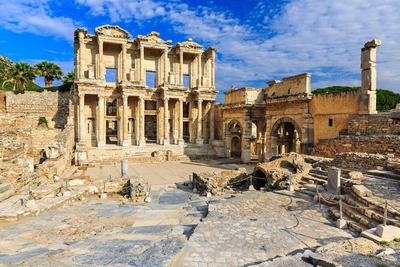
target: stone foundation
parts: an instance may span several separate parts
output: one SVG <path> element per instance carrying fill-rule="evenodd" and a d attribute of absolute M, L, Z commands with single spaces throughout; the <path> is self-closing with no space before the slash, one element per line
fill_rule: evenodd
<path fill-rule="evenodd" d="M 390 171 L 395 172 L 400 169 L 400 159 L 391 155 L 381 155 L 377 154 L 357 153 L 351 152 L 349 153 L 341 153 L 337 154 L 335 159 L 331 163 L 330 165 L 341 168 L 346 169 L 357 169 L 367 171 L 365 170 L 370 170 L 374 169 Z"/>
<path fill-rule="evenodd" d="M 239 184 L 242 179 L 244 184 L 248 182 L 245 179 L 247 176 L 245 168 L 240 168 L 237 170 L 230 170 L 218 172 L 213 172 L 193 173 L 193 187 L 197 189 L 199 193 L 203 194 L 210 193 L 213 195 L 217 195 L 222 194 L 224 188 L 226 188 L 230 185 L 235 185 Z"/>

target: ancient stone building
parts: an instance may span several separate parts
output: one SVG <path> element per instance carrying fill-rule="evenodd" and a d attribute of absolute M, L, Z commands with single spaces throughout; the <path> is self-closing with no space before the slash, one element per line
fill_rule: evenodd
<path fill-rule="evenodd" d="M 75 55 L 76 79 L 74 88 L 76 152 L 76 164 L 86 164 L 102 151 L 109 149 L 116 158 L 159 150 L 171 150 L 183 154 L 184 144 L 194 144 L 199 147 L 208 144 L 214 139 L 214 105 L 217 92 L 215 86 L 215 58 L 216 46 L 205 49 L 191 39 L 172 45 L 170 40 L 166 41 L 160 38 L 160 34 L 155 32 L 132 39 L 129 32 L 117 26 L 105 25 L 96 28 L 94 34 L 88 34 L 88 30 L 80 28 L 75 31 L 75 41 L 74 45 Z"/>

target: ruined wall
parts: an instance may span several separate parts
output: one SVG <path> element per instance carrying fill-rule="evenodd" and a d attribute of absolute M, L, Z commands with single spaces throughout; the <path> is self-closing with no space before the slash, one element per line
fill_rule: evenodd
<path fill-rule="evenodd" d="M 348 130 L 348 135 L 373 135 L 392 134 L 396 135 L 400 134 L 400 115 L 396 112 L 392 112 L 390 113 L 379 114 L 367 115 L 354 115 L 350 116 Z"/>
<path fill-rule="evenodd" d="M 289 77 L 283 78 L 282 82 L 278 80 L 275 80 L 268 82 L 267 81 L 268 87 L 266 90 L 266 95 L 269 97 L 276 97 L 294 95 L 305 93 L 311 93 L 311 85 L 310 78 L 311 74 L 307 73 L 303 73 L 305 74 L 301 74 Z"/>
<path fill-rule="evenodd" d="M 67 122 L 68 111 L 69 107 L 68 103 L 69 97 L 69 92 L 52 92 L 48 91 L 40 92 L 35 92 L 27 91 L 23 94 L 15 94 L 12 92 L 6 92 L 6 108 L 8 115 L 14 117 L 21 116 L 23 121 L 22 129 L 38 125 L 38 117 L 46 117 L 49 128 L 63 128 Z"/>
<path fill-rule="evenodd" d="M 246 178 L 247 176 L 245 168 L 240 168 L 237 170 L 229 170 L 217 172 L 213 172 L 193 173 L 193 187 L 197 189 L 201 193 L 205 194 L 206 193 L 210 193 L 213 195 L 218 195 L 222 193 L 224 188 L 226 188 L 230 185 L 237 185 L 242 182 L 246 184 L 247 182 Z"/>
<path fill-rule="evenodd" d="M 226 92 L 224 92 L 224 104 L 226 105 L 241 104 L 257 104 L 262 102 L 264 98 L 264 90 L 261 88 L 247 88 L 247 87 L 235 89 L 233 86 L 230 91 Z"/>
<path fill-rule="evenodd" d="M 333 138 L 339 136 L 340 131 L 348 128 L 349 118 L 350 114 L 357 114 L 359 107 L 359 102 L 361 93 L 360 89 L 355 91 L 339 92 L 335 93 L 319 94 L 313 95 L 313 97 L 309 104 L 310 112 L 314 120 L 314 144 L 318 143 L 322 139 Z"/>
<path fill-rule="evenodd" d="M 379 135 L 375 136 L 343 136 L 331 139 L 324 139 L 319 142 L 313 149 L 311 154 L 313 155 L 327 157 L 331 158 L 335 157 L 338 153 L 351 152 L 362 152 L 372 154 L 393 154 L 396 156 L 400 156 L 400 136 L 390 135 Z"/>
<path fill-rule="evenodd" d="M 348 153 L 341 153 L 337 154 L 335 159 L 330 163 L 334 166 L 341 168 L 348 169 L 369 170 L 374 169 L 385 170 L 395 172 L 400 168 L 400 162 L 399 158 L 395 157 L 392 155 L 376 155 L 365 153 L 357 153 L 352 152 Z"/>

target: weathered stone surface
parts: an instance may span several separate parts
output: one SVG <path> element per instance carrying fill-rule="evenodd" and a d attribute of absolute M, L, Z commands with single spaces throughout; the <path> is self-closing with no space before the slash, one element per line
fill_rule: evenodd
<path fill-rule="evenodd" d="M 350 179 L 355 180 L 362 180 L 364 177 L 362 173 L 363 172 L 359 172 L 353 171 L 352 172 L 348 172 L 350 173 L 348 174 Z"/>
<path fill-rule="evenodd" d="M 363 185 L 353 185 L 352 188 L 353 192 L 360 197 L 368 197 L 372 196 L 372 194 L 371 190 L 370 190 Z"/>
<path fill-rule="evenodd" d="M 327 189 L 328 193 L 336 194 L 340 194 L 340 183 L 341 169 L 332 167 L 328 169 L 328 182 Z"/>

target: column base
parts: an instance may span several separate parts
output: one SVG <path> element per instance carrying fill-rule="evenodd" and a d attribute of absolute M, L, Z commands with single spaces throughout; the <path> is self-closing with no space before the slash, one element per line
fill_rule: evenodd
<path fill-rule="evenodd" d="M 196 143 L 198 146 L 202 146 L 203 144 L 203 140 L 204 142 L 203 138 L 198 138 L 196 139 Z"/>
<path fill-rule="evenodd" d="M 178 145 L 183 147 L 185 143 L 183 139 L 179 139 L 177 145 L 178 143 Z"/>
<path fill-rule="evenodd" d="M 98 145 L 96 145 L 100 148 L 101 148 L 105 147 L 105 143 L 102 139 L 101 141 L 98 141 Z"/>
<path fill-rule="evenodd" d="M 170 145 L 170 143 L 169 139 L 164 139 L 163 141 L 163 145 L 166 146 Z"/>
<path fill-rule="evenodd" d="M 146 144 L 145 140 L 139 140 L 138 142 L 138 146 L 145 146 Z"/>
<path fill-rule="evenodd" d="M 123 148 L 124 147 L 128 147 L 129 145 L 129 141 L 127 140 L 123 140 L 122 143 Z"/>

